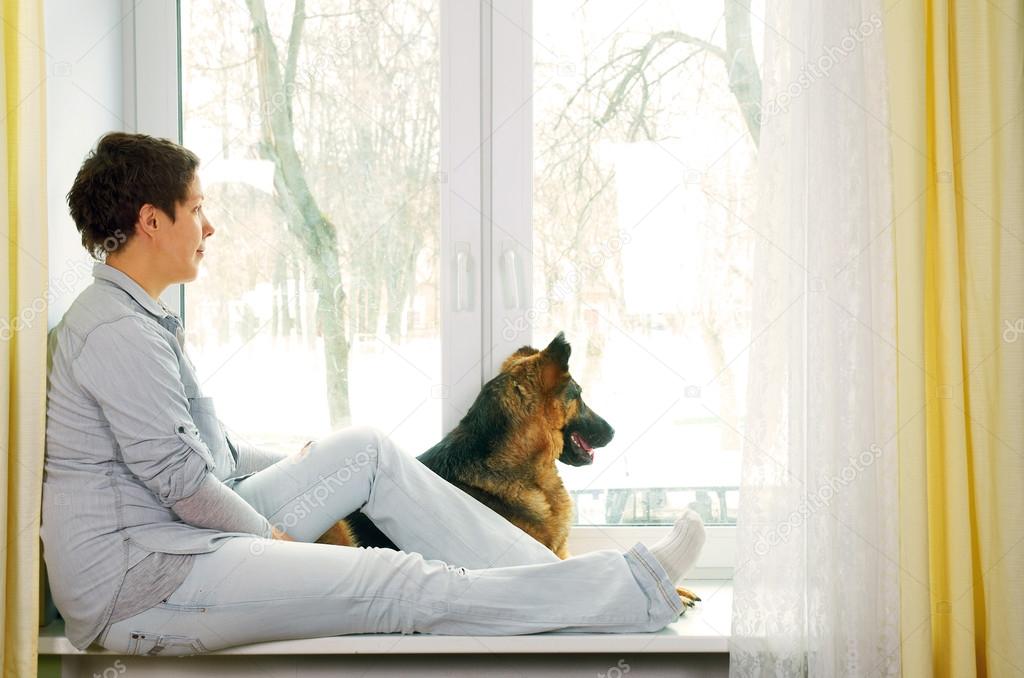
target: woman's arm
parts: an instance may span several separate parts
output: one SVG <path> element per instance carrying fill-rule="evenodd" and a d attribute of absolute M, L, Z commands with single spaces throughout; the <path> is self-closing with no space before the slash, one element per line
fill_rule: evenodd
<path fill-rule="evenodd" d="M 186 522 L 196 526 L 226 531 L 248 532 L 272 539 L 271 524 L 238 494 L 224 485 L 213 473 L 207 473 L 198 490 L 190 496 L 179 500 L 170 508 Z"/>
<path fill-rule="evenodd" d="M 102 325 L 90 332 L 72 365 L 72 370 L 81 388 L 97 402 L 117 443 L 123 462 L 133 474 L 152 491 L 160 505 L 171 508 L 185 521 L 197 526 L 269 536 L 272 532 L 268 521 L 243 499 L 215 478 L 213 457 L 197 433 L 189 411 L 176 356 L 162 336 L 143 318 L 128 316 Z M 214 512 L 206 517 L 195 510 L 200 505 Z"/>

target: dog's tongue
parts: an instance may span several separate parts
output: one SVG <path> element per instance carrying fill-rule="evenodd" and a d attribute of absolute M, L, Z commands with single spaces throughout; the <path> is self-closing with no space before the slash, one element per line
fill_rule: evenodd
<path fill-rule="evenodd" d="M 582 435 L 577 432 L 572 433 L 572 437 L 575 443 L 585 450 L 588 454 L 593 455 L 593 449 Z"/>

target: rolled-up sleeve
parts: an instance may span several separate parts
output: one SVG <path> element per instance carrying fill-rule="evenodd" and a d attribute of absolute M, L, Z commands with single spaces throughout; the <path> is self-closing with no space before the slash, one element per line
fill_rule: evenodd
<path fill-rule="evenodd" d="M 132 473 L 153 492 L 163 506 L 169 507 L 198 490 L 209 472 L 215 468 L 213 457 L 201 438 L 190 414 L 175 354 L 165 340 L 141 318 L 129 316 L 99 326 L 89 333 L 72 364 L 73 375 L 80 385 L 99 405 L 120 448 L 124 462 Z"/>

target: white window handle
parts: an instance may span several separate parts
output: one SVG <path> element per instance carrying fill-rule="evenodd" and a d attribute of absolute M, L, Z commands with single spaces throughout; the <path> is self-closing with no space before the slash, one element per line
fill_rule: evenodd
<path fill-rule="evenodd" d="M 471 279 L 471 271 L 470 266 L 471 262 L 468 242 L 457 242 L 455 245 L 456 249 L 455 260 L 456 267 L 455 306 L 455 311 L 465 311 L 470 309 L 471 301 L 471 293 L 470 289 Z"/>
<path fill-rule="evenodd" d="M 502 258 L 504 298 L 506 309 L 521 309 L 521 279 L 518 255 L 512 242 L 504 241 L 503 246 Z"/>

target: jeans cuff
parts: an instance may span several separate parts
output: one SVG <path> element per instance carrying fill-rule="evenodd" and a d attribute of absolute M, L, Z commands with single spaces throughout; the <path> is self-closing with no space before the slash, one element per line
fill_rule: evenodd
<path fill-rule="evenodd" d="M 650 600 L 656 604 L 660 601 L 664 601 L 663 609 L 673 612 L 676 618 L 683 612 L 684 607 L 681 599 L 676 590 L 675 584 L 670 580 L 666 571 L 643 543 L 637 542 L 634 546 L 623 554 L 633 572 L 634 576 Z"/>

